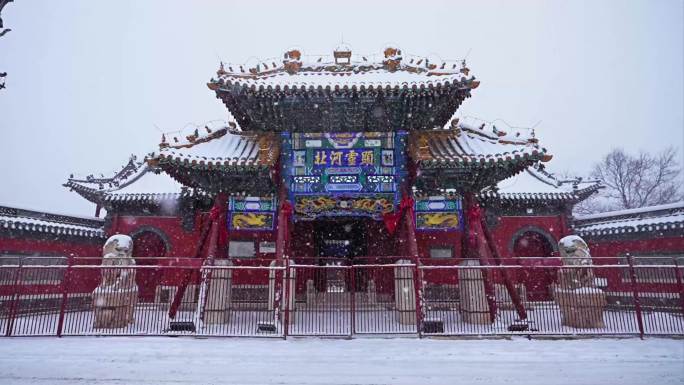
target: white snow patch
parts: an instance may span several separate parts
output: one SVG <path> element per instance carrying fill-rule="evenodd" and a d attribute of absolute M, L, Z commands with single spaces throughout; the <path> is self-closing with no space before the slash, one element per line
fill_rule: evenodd
<path fill-rule="evenodd" d="M 53 338 L 5 338 L 0 345 L 0 383 L 8 385 L 51 384 L 351 384 L 504 384 L 550 385 L 557 384 L 643 384 L 654 385 L 681 384 L 683 376 L 684 345 L 683 341 L 663 339 L 639 339 L 611 340 L 603 339 L 562 341 L 517 339 L 509 340 L 358 339 L 352 340 L 294 339 L 283 340 L 166 338 L 144 337 L 96 338 Z"/>

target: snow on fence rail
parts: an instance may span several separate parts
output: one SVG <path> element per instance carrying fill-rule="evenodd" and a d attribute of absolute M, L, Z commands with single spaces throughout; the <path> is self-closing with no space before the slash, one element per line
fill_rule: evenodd
<path fill-rule="evenodd" d="M 612 260 L 589 266 L 551 266 L 533 261 L 516 265 L 484 266 L 398 257 L 386 259 L 367 259 L 365 264 L 347 264 L 332 260 L 325 262 L 301 259 L 277 262 L 269 260 L 234 261 L 213 266 L 201 266 L 165 259 L 154 265 L 120 266 L 100 266 L 82 261 L 65 265 L 0 265 L 0 336 L 71 335 L 189 335 L 270 337 L 305 336 L 351 336 L 367 334 L 431 336 L 486 335 L 684 335 L 684 299 L 683 268 L 674 263 L 666 265 L 635 265 L 631 259 L 622 264 Z M 586 273 L 591 270 L 588 286 L 569 290 L 562 285 L 563 276 L 577 277 L 576 271 Z M 505 288 L 505 278 L 520 296 L 524 317 Z M 489 295 L 485 288 L 485 277 L 493 289 Z"/>

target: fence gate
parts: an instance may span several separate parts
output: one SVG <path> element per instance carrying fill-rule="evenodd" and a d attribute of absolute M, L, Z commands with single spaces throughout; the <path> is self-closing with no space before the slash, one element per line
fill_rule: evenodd
<path fill-rule="evenodd" d="M 348 266 L 331 264 L 322 266 L 308 265 L 295 265 L 292 270 L 296 271 L 297 292 L 294 310 L 290 309 L 288 334 L 298 336 L 310 335 L 341 336 L 350 336 L 358 334 L 417 334 L 415 278 L 414 280 L 415 265 L 401 265 L 397 264 L 381 265 L 354 265 Z"/>

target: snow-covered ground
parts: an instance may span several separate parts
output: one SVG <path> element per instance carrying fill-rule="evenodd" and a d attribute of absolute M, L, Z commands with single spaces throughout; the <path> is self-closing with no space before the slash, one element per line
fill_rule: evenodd
<path fill-rule="evenodd" d="M 0 339 L 0 384 L 298 384 L 574 384 L 647 384 L 651 385 L 684 384 L 684 340 L 650 338 L 643 341 L 635 339 L 539 340 L 448 340 L 391 338 L 342 340 L 309 338 L 284 340 L 215 338 L 210 339 L 150 337 L 89 337 L 53 338 L 33 337 Z"/>

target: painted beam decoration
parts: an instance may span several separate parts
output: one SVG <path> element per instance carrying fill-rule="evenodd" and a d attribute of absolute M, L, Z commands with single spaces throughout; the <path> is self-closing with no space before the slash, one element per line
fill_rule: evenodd
<path fill-rule="evenodd" d="M 398 186 L 402 179 L 405 166 L 404 154 L 405 133 L 383 132 L 358 132 L 356 133 L 292 133 L 289 159 L 290 197 L 294 204 L 295 215 L 300 218 L 314 218 L 320 216 L 346 216 L 359 215 L 380 218 L 383 213 L 392 212 L 398 200 Z"/>
<path fill-rule="evenodd" d="M 230 197 L 229 204 L 228 226 L 230 230 L 249 230 L 251 231 L 270 230 L 274 229 L 276 203 L 274 197 Z"/>
<path fill-rule="evenodd" d="M 463 217 L 461 199 L 448 197 L 438 196 L 435 197 L 421 198 L 415 198 L 415 212 L 416 228 L 419 230 L 462 230 L 462 219 Z"/>

